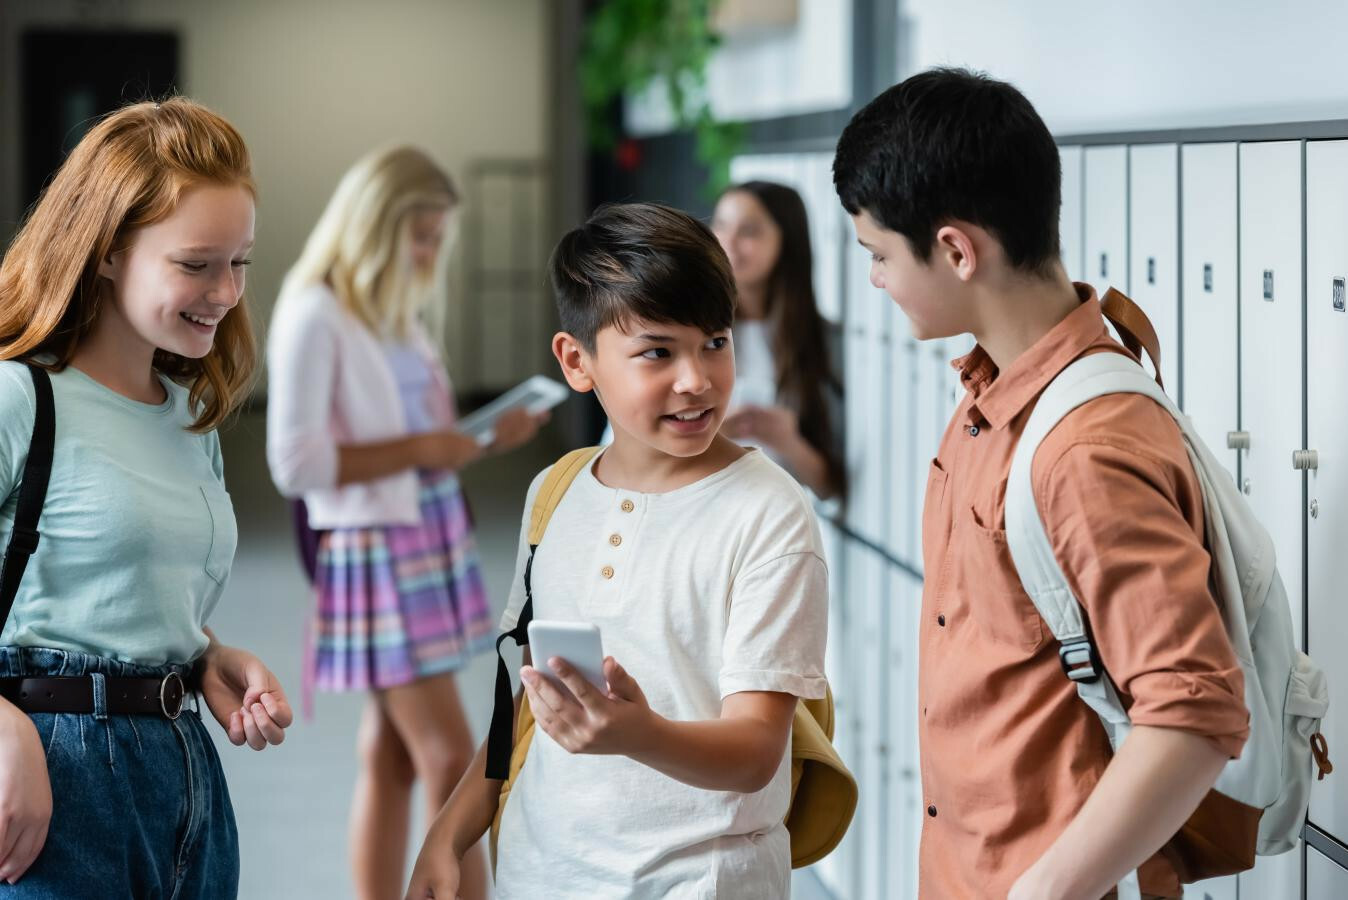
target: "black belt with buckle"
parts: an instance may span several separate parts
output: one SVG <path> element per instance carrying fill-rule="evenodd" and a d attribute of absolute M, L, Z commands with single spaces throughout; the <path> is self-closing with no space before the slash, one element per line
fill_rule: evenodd
<path fill-rule="evenodd" d="M 91 675 L 79 676 L 21 677 L 0 677 L 0 695 L 24 712 L 90 714 L 95 713 L 94 680 Z M 145 678 L 104 676 L 107 714 L 156 715 L 171 719 L 179 718 L 189 689 L 184 677 L 174 670 L 161 678 Z"/>

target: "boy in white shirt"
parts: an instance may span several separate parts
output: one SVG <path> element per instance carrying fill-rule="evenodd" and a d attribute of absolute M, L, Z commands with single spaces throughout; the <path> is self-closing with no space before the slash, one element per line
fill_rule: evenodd
<path fill-rule="evenodd" d="M 605 207 L 559 242 L 550 265 L 563 330 L 553 338 L 553 351 L 573 389 L 597 392 L 614 427 L 615 441 L 574 481 L 555 511 L 531 566 L 534 617 L 593 623 L 602 631 L 608 692 L 596 690 L 558 658 L 545 661 L 570 691 L 557 690 L 532 667 L 527 647 L 521 677 L 539 728 L 504 813 L 498 850 L 498 897 L 781 898 L 790 892 L 789 838 L 783 823 L 790 799 L 788 744 L 797 699 L 823 698 L 828 579 L 818 527 L 805 494 L 791 477 L 757 450 L 744 449 L 718 433 L 735 382 L 731 329 L 736 298 L 728 262 L 711 231 L 685 213 L 651 203 Z M 486 743 L 430 830 L 412 877 L 408 898 L 454 898 L 458 885 L 458 859 L 489 829 L 501 782 L 485 778 Z M 546 471 L 535 478 L 526 503 L 515 585 L 501 627 L 513 629 L 524 605 L 529 513 Z"/>

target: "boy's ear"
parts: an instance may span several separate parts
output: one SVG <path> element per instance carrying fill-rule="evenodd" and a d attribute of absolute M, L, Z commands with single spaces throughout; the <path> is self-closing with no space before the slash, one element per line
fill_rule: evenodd
<path fill-rule="evenodd" d="M 560 365 L 563 375 L 572 389 L 582 393 L 593 390 L 595 386 L 592 378 L 588 372 L 589 356 L 576 338 L 567 332 L 557 332 L 552 341 L 552 350 Z"/>
<path fill-rule="evenodd" d="M 966 282 L 971 280 L 978 266 L 978 256 L 970 229 L 962 225 L 950 224 L 941 227 L 936 234 L 935 253 L 937 259 L 945 263 L 959 280 Z"/>

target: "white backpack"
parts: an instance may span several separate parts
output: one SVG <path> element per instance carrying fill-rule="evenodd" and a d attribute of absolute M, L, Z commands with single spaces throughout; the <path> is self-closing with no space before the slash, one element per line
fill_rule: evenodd
<path fill-rule="evenodd" d="M 1216 812 L 1200 808 L 1166 849 L 1185 883 L 1251 868 L 1254 854 L 1277 855 L 1294 847 L 1306 818 L 1314 757 L 1323 775 L 1330 769 L 1318 726 L 1329 705 L 1325 675 L 1298 647 L 1286 593 L 1275 564 L 1273 543 L 1224 468 L 1198 437 L 1191 422 L 1136 361 L 1119 353 L 1103 352 L 1082 358 L 1064 369 L 1042 393 L 1013 456 L 1005 502 L 1007 541 L 1022 584 L 1059 643 L 1062 666 L 1082 697 L 1098 714 L 1116 753 L 1132 726 L 1099 657 L 1079 607 L 1055 558 L 1031 489 L 1031 462 L 1040 443 L 1065 415 L 1088 401 L 1106 394 L 1136 393 L 1149 396 L 1175 417 L 1203 492 L 1207 548 L 1211 554 L 1218 605 L 1245 682 L 1245 701 L 1250 713 L 1250 736 L 1239 759 L 1227 763 L 1205 805 L 1214 800 Z M 1135 871 L 1119 885 L 1119 900 L 1141 896 Z"/>

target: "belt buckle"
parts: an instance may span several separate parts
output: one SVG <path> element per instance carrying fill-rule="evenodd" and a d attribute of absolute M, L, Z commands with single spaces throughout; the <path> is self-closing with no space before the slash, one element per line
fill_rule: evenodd
<path fill-rule="evenodd" d="M 170 671 L 161 682 L 159 693 L 159 699 L 161 710 L 168 720 L 175 720 L 179 718 L 183 708 L 186 692 L 185 682 L 177 671 Z M 170 687 L 176 681 L 176 689 Z M 174 705 L 170 713 L 170 704 Z"/>

